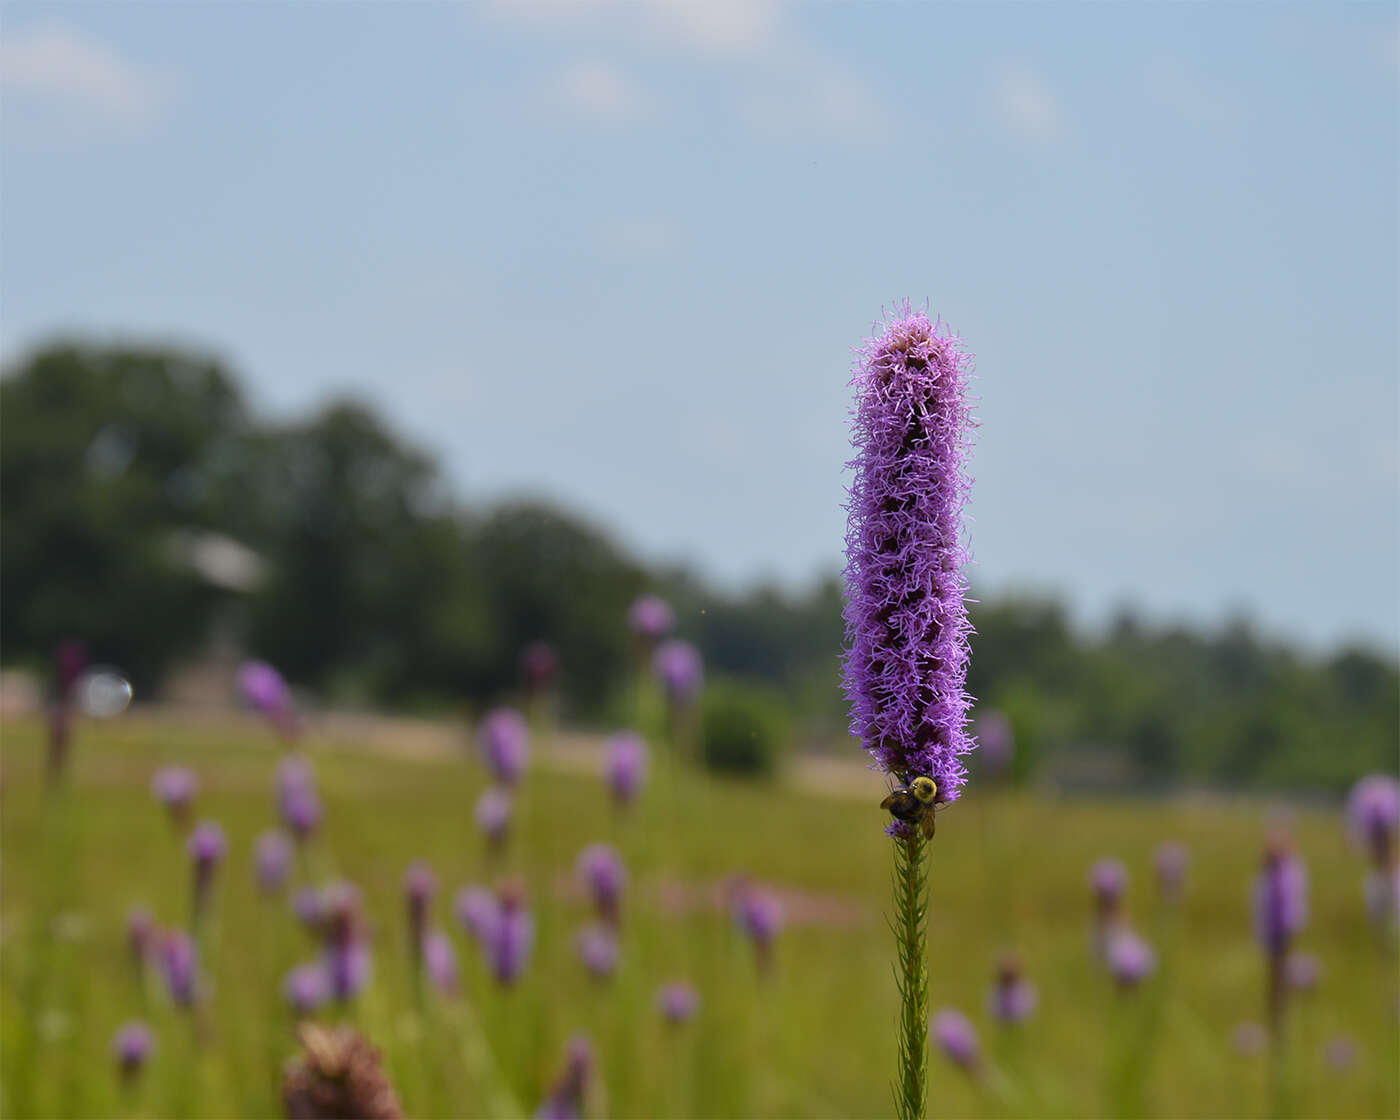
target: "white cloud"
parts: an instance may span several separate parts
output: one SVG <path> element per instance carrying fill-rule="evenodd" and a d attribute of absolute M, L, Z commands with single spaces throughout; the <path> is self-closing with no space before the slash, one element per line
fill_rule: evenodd
<path fill-rule="evenodd" d="M 784 5 L 777 0 L 564 0 L 493 0 L 488 10 L 497 21 L 573 38 L 583 35 L 653 45 L 658 39 L 701 54 L 747 54 L 763 49 L 775 40 Z"/>
<path fill-rule="evenodd" d="M 1003 125 L 1021 139 L 1040 145 L 1057 144 L 1067 136 L 1069 128 L 1068 118 L 1058 99 L 1044 80 L 1027 66 L 1018 63 L 1005 66 L 994 74 L 992 86 L 993 105 Z"/>
<path fill-rule="evenodd" d="M 889 139 L 893 126 L 893 113 L 855 72 L 834 60 L 806 52 L 795 52 L 776 60 L 753 78 L 749 93 L 743 98 L 744 114 L 749 124 L 760 132 L 776 138 L 827 139 L 852 144 L 881 144 Z"/>
<path fill-rule="evenodd" d="M 1233 131 L 1243 126 L 1248 117 L 1247 109 L 1241 100 L 1229 93 L 1209 86 L 1174 63 L 1160 60 L 1149 66 L 1145 78 L 1148 95 L 1158 104 L 1172 110 L 1194 125 L 1221 131 Z"/>
<path fill-rule="evenodd" d="M 580 60 L 569 65 L 556 75 L 550 87 L 551 101 L 557 108 L 603 123 L 625 123 L 645 117 L 652 105 L 645 90 L 619 68 L 599 60 Z"/>
<path fill-rule="evenodd" d="M 677 2 L 653 3 L 647 6 L 648 13 L 663 32 L 701 51 L 723 54 L 748 54 L 767 48 L 775 41 L 782 16 L 782 5 L 772 0 L 681 0 Z"/>
<path fill-rule="evenodd" d="M 6 33 L 0 45 L 0 84 L 12 112 L 59 127 L 71 135 L 96 133 L 109 138 L 114 132 L 128 135 L 144 132 L 160 120 L 170 101 L 170 84 L 166 76 L 128 60 L 109 47 L 68 26 L 55 22 Z"/>

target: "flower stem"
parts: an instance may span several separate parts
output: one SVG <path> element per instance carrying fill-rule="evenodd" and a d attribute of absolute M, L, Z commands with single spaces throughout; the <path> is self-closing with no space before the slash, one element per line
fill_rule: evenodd
<path fill-rule="evenodd" d="M 900 1061 L 895 1093 L 897 1113 L 901 1120 L 922 1120 L 926 1113 L 928 1063 L 929 996 L 926 947 L 927 887 L 926 840 L 915 826 L 895 842 L 894 882 L 897 912 L 893 925 L 898 949 L 897 982 L 901 1000 L 899 1031 Z"/>

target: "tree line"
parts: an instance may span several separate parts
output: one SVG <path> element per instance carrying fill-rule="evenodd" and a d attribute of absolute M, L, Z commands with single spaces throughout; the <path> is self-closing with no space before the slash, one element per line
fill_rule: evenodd
<path fill-rule="evenodd" d="M 61 341 L 24 355 L 0 379 L 0 634 L 5 662 L 43 667 L 58 641 L 79 636 L 104 660 L 122 666 L 146 696 L 156 691 L 169 668 L 203 649 L 213 632 L 235 632 L 243 645 L 327 699 L 422 711 L 484 706 L 518 687 L 520 650 L 533 641 L 549 640 L 560 652 L 562 702 L 574 719 L 603 721 L 614 714 L 634 656 L 625 621 L 626 607 L 642 591 L 658 591 L 676 607 L 680 631 L 701 647 L 710 676 L 731 677 L 772 693 L 808 745 L 838 743 L 846 720 L 839 679 L 841 585 L 838 574 L 801 593 L 764 585 L 736 595 L 719 594 L 688 568 L 651 568 L 589 522 L 547 503 L 510 502 L 475 510 L 455 499 L 433 457 L 395 432 L 365 403 L 340 399 L 294 421 L 270 420 L 253 411 L 234 374 L 215 357 L 177 348 Z M 1127 610 L 1102 634 L 1072 627 L 1064 603 L 1043 597 L 989 597 L 972 607 L 976 635 L 969 685 L 982 704 L 1006 711 L 1017 732 L 1021 770 L 1046 762 L 1104 759 L 1144 782 L 1187 780 L 1340 789 L 1363 770 L 1395 768 L 1400 679 L 1395 663 L 1364 647 L 1316 657 L 1263 637 L 1244 619 L 1209 630 L 1149 625 Z M 235 541 L 257 557 L 258 579 L 233 587 L 190 561 L 189 540 Z"/>

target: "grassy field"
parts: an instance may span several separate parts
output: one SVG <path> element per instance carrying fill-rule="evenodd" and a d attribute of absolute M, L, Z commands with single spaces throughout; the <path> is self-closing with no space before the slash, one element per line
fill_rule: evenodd
<path fill-rule="evenodd" d="M 449 912 L 451 893 L 490 874 L 471 811 L 486 779 L 474 753 L 364 751 L 313 734 L 306 743 L 328 810 L 310 862 L 314 878 L 348 877 L 363 887 L 374 934 L 375 978 L 349 1016 L 381 1047 L 408 1116 L 471 1116 L 536 1110 L 575 1031 L 590 1035 L 600 1060 L 593 1111 L 618 1116 L 868 1116 L 889 1114 L 895 1043 L 891 937 L 886 927 L 890 860 L 880 812 L 868 798 L 721 782 L 659 766 L 633 817 L 619 820 L 599 779 L 574 767 L 539 764 L 526 777 L 507 869 L 526 878 L 539 931 L 532 964 L 515 990 L 497 989 Z M 5 724 L 0 1042 L 4 1116 L 267 1116 L 279 1114 L 278 1073 L 295 1044 L 280 988 L 286 970 L 316 952 L 283 898 L 262 898 L 252 877 L 253 838 L 275 823 L 271 785 L 282 749 L 254 722 L 182 726 L 139 716 L 79 729 L 69 789 L 60 797 L 42 797 L 42 734 L 36 723 Z M 991 1067 L 979 1082 L 933 1054 L 930 1116 L 1105 1115 L 1131 1108 L 1155 1116 L 1260 1116 L 1267 1112 L 1266 1058 L 1237 1055 L 1230 1038 L 1238 1023 L 1263 1017 L 1264 967 L 1250 935 L 1249 893 L 1271 807 L 1246 801 L 1072 802 L 976 790 L 942 815 L 933 849 L 930 948 L 934 1008 L 959 1007 L 977 1023 Z M 1395 951 L 1379 947 L 1361 912 L 1362 860 L 1348 847 L 1338 812 L 1297 809 L 1292 825 L 1311 872 L 1312 918 L 1298 946 L 1321 957 L 1323 982 L 1295 1006 L 1287 1046 L 1291 1109 L 1296 1116 L 1395 1116 L 1398 1107 Z M 229 836 L 207 962 L 213 979 L 202 1042 L 185 1017 L 136 980 L 124 933 L 127 909 L 142 901 L 168 926 L 187 921 L 191 877 L 183 843 L 148 788 L 154 770 L 175 761 L 196 770 L 203 786 L 194 816 L 219 820 Z M 1119 993 L 1090 961 L 1087 868 L 1101 854 L 1121 857 L 1132 873 L 1129 910 L 1162 959 L 1156 978 L 1134 993 Z M 616 843 L 631 871 L 623 928 L 623 964 L 610 987 L 592 981 L 574 955 L 574 932 L 589 920 L 589 902 L 572 882 L 576 853 L 599 839 Z M 463 966 L 463 996 L 417 1005 L 409 962 L 401 882 L 407 865 L 427 859 L 443 883 L 434 918 L 454 937 Z M 787 914 L 773 975 L 765 979 L 721 902 L 724 878 L 740 871 L 780 892 Z M 1017 948 L 1040 991 L 1040 1012 L 1019 1031 L 996 1027 L 985 1010 L 996 958 L 1005 947 Z M 145 1015 L 157 1030 L 159 1048 L 135 1094 L 121 1095 L 108 1047 L 118 1024 Z M 1187 899 L 1177 914 L 1159 904 L 1150 874 L 1153 847 L 1167 838 L 1185 841 L 1194 856 Z M 655 988 L 672 977 L 692 980 L 704 1003 L 692 1023 L 667 1030 L 655 1013 Z M 1359 1048 L 1349 1069 L 1332 1069 L 1323 1051 L 1340 1034 Z"/>

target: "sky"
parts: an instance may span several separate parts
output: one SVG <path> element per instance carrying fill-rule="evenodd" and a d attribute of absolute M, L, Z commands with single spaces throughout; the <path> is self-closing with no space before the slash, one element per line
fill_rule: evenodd
<path fill-rule="evenodd" d="M 1325 650 L 1356 639 L 1393 652 L 1400 638 L 1400 20 L 1394 3 L 1236 4 L 596 3 L 0 3 L 0 357 L 9 365 L 55 334 L 183 342 L 221 355 L 245 379 L 254 406 L 271 417 L 304 413 L 333 396 L 362 396 L 435 454 L 467 501 L 542 494 L 592 518 L 646 559 L 689 561 L 724 588 L 771 580 L 798 589 L 842 563 L 852 349 L 905 297 L 950 322 L 977 356 L 977 430 L 970 532 L 976 590 L 1062 593 L 1089 626 L 1131 603 L 1155 620 L 1209 624 L 1245 612 L 1267 632 Z"/>

